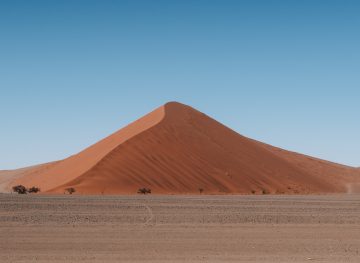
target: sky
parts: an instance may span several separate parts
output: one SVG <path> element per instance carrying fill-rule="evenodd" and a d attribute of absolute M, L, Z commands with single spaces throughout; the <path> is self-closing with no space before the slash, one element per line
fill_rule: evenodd
<path fill-rule="evenodd" d="M 353 166 L 360 166 L 360 1 L 342 0 L 314 0 L 292 1 L 257 0 L 241 1 L 221 0 L 165 1 L 55 0 L 33 1 L 0 0 L 0 169 L 12 169 L 65 158 L 80 151 L 168 101 L 178 101 L 196 108 L 245 136 L 286 149 Z"/>

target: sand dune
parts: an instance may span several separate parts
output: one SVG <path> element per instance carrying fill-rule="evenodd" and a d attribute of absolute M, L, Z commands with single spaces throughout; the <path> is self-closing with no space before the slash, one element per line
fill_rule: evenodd
<path fill-rule="evenodd" d="M 325 161 L 280 149 L 242 136 L 202 113 L 188 106 L 171 101 L 147 115 L 81 152 L 64 160 L 39 167 L 19 173 L 10 180 L 10 172 L 1 172 L 7 176 L 8 189 L 13 184 L 22 184 L 26 186 L 38 186 L 44 191 L 55 193 L 62 193 L 66 187 L 76 187 L 77 193 L 88 194 L 133 194 L 141 187 L 147 187 L 157 194 L 185 194 L 198 193 L 200 188 L 204 189 L 204 193 L 213 194 L 260 193 L 324 193 L 347 192 L 347 185 L 359 181 L 360 174 L 358 169 Z"/>
<path fill-rule="evenodd" d="M 57 163 L 58 162 L 51 162 L 53 163 L 48 163 L 19 169 L 13 170 L 4 170 L 0 171 L 0 193 L 3 192 L 8 192 L 13 184 L 14 180 L 26 176 L 30 176 L 30 175 L 39 173 L 49 168 L 53 165 Z"/>

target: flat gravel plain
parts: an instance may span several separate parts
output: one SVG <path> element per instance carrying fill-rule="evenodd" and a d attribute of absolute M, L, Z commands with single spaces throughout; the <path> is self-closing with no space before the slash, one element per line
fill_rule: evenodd
<path fill-rule="evenodd" d="M 282 195 L 222 196 L 205 195 L 193 196 L 91 196 L 69 195 L 30 195 L 0 194 L 0 262 L 311 262 L 360 262 L 360 195 L 329 195 L 307 196 Z"/>

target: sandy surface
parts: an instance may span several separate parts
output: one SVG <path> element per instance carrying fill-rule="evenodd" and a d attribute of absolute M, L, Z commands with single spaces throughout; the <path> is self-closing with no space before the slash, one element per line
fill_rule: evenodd
<path fill-rule="evenodd" d="M 65 188 L 74 187 L 81 194 L 135 194 L 139 188 L 150 188 L 155 194 L 197 194 L 201 187 L 206 194 L 253 193 L 291 194 L 360 192 L 356 184 L 360 182 L 360 170 L 273 147 L 269 145 L 244 137 L 206 115 L 188 106 L 171 101 L 81 152 L 61 161 L 51 163 L 34 170 L 0 171 L 0 191 L 4 189 L 1 177 L 6 178 L 7 192 L 14 185 L 21 184 L 27 187 L 37 186 L 41 188 L 42 192 L 63 193 Z"/>
<path fill-rule="evenodd" d="M 301 196 L 122 196 L 52 196 L 40 195 L 34 196 L 0 195 L 0 262 L 311 262 L 360 262 L 360 195 Z"/>
<path fill-rule="evenodd" d="M 32 166 L 14 170 L 0 170 L 0 193 L 8 193 L 12 192 L 12 191 L 11 187 L 17 185 L 14 183 L 14 180 L 21 178 L 25 176 L 35 175 L 45 171 L 57 163 L 58 162 L 51 162 L 53 163 L 48 163 Z"/>

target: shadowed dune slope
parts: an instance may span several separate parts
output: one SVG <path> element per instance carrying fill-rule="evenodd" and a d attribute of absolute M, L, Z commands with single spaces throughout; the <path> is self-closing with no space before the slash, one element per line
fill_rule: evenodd
<path fill-rule="evenodd" d="M 135 194 L 138 188 L 147 187 L 157 194 L 181 194 L 198 193 L 200 188 L 204 189 L 204 193 L 214 194 L 231 193 L 323 193 L 346 192 L 349 184 L 356 183 L 359 177 L 359 170 L 280 149 L 242 136 L 202 113 L 188 106 L 172 101 L 76 155 L 69 157 L 35 173 L 23 174 L 15 179 L 12 184 L 19 183 L 29 186 L 36 185 L 49 192 L 62 193 L 66 187 L 75 187 L 78 193 L 89 194 Z"/>

